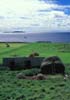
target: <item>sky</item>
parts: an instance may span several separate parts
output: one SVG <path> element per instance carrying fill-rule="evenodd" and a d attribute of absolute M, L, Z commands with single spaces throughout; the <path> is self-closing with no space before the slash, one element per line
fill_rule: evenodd
<path fill-rule="evenodd" d="M 52 32 L 70 32 L 70 0 L 0 0 L 0 33 L 10 33 L 8 34 L 12 33 L 13 34 L 17 32 L 18 33 L 22 32 L 23 34 L 30 33 L 42 33 L 47 32 L 45 33 Z"/>

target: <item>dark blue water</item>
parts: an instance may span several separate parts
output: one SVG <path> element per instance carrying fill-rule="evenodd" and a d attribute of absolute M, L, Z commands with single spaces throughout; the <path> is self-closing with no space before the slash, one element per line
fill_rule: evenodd
<path fill-rule="evenodd" d="M 45 41 L 58 42 L 66 42 L 70 43 L 70 34 L 68 31 L 67 33 L 65 32 L 63 33 L 48 33 L 34 34 L 0 34 L 0 42 L 32 42 L 41 41 Z"/>

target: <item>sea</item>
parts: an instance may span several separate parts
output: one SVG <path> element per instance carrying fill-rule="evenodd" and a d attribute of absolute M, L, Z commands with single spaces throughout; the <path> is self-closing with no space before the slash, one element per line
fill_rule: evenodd
<path fill-rule="evenodd" d="M 34 34 L 27 34 L 17 33 L 11 34 L 13 33 L 1 33 L 0 36 L 0 42 L 50 42 L 54 43 L 57 42 L 66 43 L 70 43 L 70 32 L 60 32 L 62 33 L 58 32 L 56 33 L 40 33 L 36 34 L 38 33 Z"/>

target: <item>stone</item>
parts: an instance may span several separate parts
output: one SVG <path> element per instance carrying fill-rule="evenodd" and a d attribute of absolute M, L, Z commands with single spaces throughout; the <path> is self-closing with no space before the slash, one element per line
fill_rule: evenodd
<path fill-rule="evenodd" d="M 64 75 L 65 73 L 65 67 L 60 58 L 56 56 L 50 56 L 52 57 L 45 58 L 41 64 L 41 68 L 40 66 L 41 70 L 41 73 L 44 74 L 60 74 Z"/>

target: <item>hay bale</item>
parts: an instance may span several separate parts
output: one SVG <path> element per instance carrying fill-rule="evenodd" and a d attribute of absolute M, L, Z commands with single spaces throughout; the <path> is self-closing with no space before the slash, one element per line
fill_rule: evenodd
<path fill-rule="evenodd" d="M 46 74 L 60 74 L 64 75 L 65 73 L 65 67 L 60 58 L 56 56 L 52 56 L 52 57 L 45 58 L 41 64 L 41 73 Z"/>

